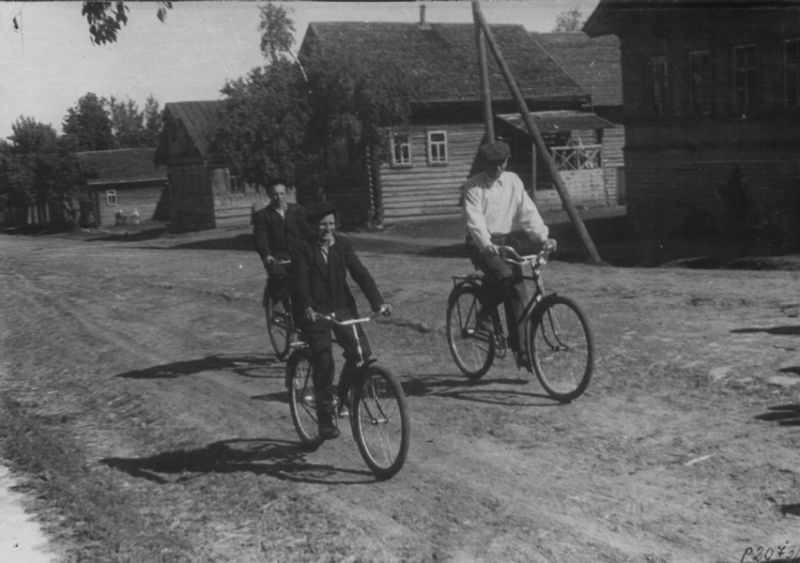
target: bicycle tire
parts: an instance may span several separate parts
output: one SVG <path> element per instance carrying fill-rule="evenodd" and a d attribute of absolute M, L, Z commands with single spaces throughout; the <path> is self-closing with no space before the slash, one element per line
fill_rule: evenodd
<path fill-rule="evenodd" d="M 267 298 L 265 309 L 267 328 L 270 341 L 274 351 L 278 359 L 282 359 L 286 357 L 290 349 L 292 337 L 294 330 L 294 325 L 290 309 L 291 305 L 288 299 L 284 301 L 284 313 L 280 314 L 280 323 L 275 322 L 278 318 L 278 314 L 275 313 L 272 299 Z"/>
<path fill-rule="evenodd" d="M 317 448 L 323 441 L 319 435 L 314 384 L 311 372 L 311 366 L 310 355 L 304 351 L 297 351 L 290 356 L 286 366 L 286 380 L 288 388 L 292 421 L 303 445 L 309 448 Z"/>
<path fill-rule="evenodd" d="M 399 382 L 389 371 L 379 366 L 372 365 L 366 368 L 363 377 L 355 380 L 351 394 L 351 424 L 353 435 L 362 456 L 374 475 L 381 479 L 390 478 L 401 469 L 407 457 L 410 437 L 410 428 L 405 395 Z"/>
<path fill-rule="evenodd" d="M 547 296 L 536 308 L 531 318 L 528 334 L 528 351 L 532 364 L 533 370 L 542 386 L 550 396 L 562 402 L 569 402 L 578 397 L 586 390 L 593 372 L 594 362 L 594 339 L 587 317 L 576 303 L 570 298 L 558 295 Z"/>
<path fill-rule="evenodd" d="M 492 366 L 495 356 L 495 337 L 493 331 L 488 332 L 476 330 L 477 315 L 479 310 L 478 288 L 471 286 L 460 286 L 453 289 L 448 299 L 446 326 L 448 345 L 455 363 L 463 374 L 469 379 L 476 380 L 483 376 Z"/>

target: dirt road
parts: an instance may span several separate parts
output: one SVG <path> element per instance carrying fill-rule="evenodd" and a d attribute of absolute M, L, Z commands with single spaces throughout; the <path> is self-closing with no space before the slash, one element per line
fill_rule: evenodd
<path fill-rule="evenodd" d="M 444 311 L 452 275 L 468 271 L 464 258 L 380 251 L 359 238 L 355 243 L 397 315 L 389 321 L 369 326 L 374 351 L 403 381 L 412 415 L 412 443 L 407 466 L 390 482 L 374 482 L 348 432 L 310 454 L 300 449 L 291 423 L 280 363 L 269 353 L 259 303 L 263 275 L 255 254 L 189 236 L 165 236 L 148 240 L 81 241 L 62 238 L 0 237 L 3 377 L 0 390 L 5 402 L 56 436 L 66 459 L 78 460 L 85 479 L 101 484 L 89 515 L 76 518 L 74 505 L 57 505 L 44 493 L 35 503 L 49 532 L 66 555 L 135 561 L 159 552 L 164 560 L 211 561 L 426 561 L 699 562 L 756 561 L 757 549 L 800 549 L 799 399 L 800 365 L 798 273 L 605 268 L 555 262 L 546 268 L 550 288 L 577 299 L 592 320 L 599 354 L 595 376 L 586 394 L 569 406 L 549 401 L 533 378 L 501 360 L 478 384 L 468 384 L 450 359 L 444 336 Z M 30 474 L 57 487 L 58 467 Z"/>

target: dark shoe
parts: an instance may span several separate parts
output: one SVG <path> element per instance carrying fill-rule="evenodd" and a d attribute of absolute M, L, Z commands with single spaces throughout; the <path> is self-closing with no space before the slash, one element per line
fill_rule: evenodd
<path fill-rule="evenodd" d="M 329 440 L 338 438 L 340 434 L 338 428 L 331 423 L 331 425 L 324 425 L 320 424 L 318 431 L 319 431 L 319 437 L 323 440 Z"/>
<path fill-rule="evenodd" d="M 516 351 L 515 356 L 518 369 L 519 368 L 524 368 L 529 370 L 531 369 L 531 365 L 530 361 L 526 352 L 522 351 Z"/>

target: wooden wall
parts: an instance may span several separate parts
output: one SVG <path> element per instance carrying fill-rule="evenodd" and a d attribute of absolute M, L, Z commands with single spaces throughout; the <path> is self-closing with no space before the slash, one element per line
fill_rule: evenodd
<path fill-rule="evenodd" d="M 169 196 L 165 183 L 158 183 L 149 185 L 139 186 L 126 184 L 92 187 L 94 198 L 95 219 L 98 225 L 110 226 L 115 224 L 115 212 L 119 209 L 129 222 L 134 214 L 134 208 L 138 211 L 141 221 L 145 221 L 157 219 L 162 220 L 168 217 L 158 217 L 157 211 L 163 209 Z M 116 191 L 116 205 L 107 205 L 106 189 L 112 189 Z"/>
<path fill-rule="evenodd" d="M 215 228 L 214 205 L 214 199 L 212 191 L 210 173 L 202 164 L 186 164 L 174 165 L 170 164 L 169 168 L 170 196 L 170 219 L 175 229 L 182 230 L 189 230 L 211 228 Z"/>
<path fill-rule="evenodd" d="M 393 168 L 387 164 L 380 167 L 383 196 L 384 216 L 386 222 L 411 217 L 460 213 L 459 202 L 461 186 L 470 175 L 471 169 L 484 133 L 483 123 L 413 126 L 410 133 L 412 166 Z M 425 133 L 429 130 L 447 130 L 449 152 L 447 165 L 429 165 L 427 161 L 427 138 Z"/>
<path fill-rule="evenodd" d="M 217 227 L 246 226 L 251 224 L 251 217 L 254 210 L 259 210 L 269 203 L 269 198 L 265 194 L 253 192 L 247 193 L 239 193 L 219 195 L 214 195 L 215 222 Z"/>

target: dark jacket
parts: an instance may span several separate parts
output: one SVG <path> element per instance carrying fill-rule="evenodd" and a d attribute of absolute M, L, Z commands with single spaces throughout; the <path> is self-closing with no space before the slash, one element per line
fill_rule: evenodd
<path fill-rule="evenodd" d="M 347 309 L 354 316 L 358 315 L 354 298 L 347 284 L 346 276 L 348 272 L 365 295 L 374 312 L 383 304 L 383 300 L 372 277 L 355 253 L 349 240 L 341 235 L 335 234 L 335 242 L 330 248 L 327 264 L 324 260 L 319 244 L 308 239 L 294 249 L 290 269 L 292 298 L 296 314 L 301 313 L 310 306 L 320 313 L 326 314 Z"/>
<path fill-rule="evenodd" d="M 253 219 L 253 236 L 255 249 L 263 260 L 269 255 L 282 259 L 287 259 L 290 255 L 290 247 L 308 236 L 309 229 L 306 221 L 305 210 L 301 206 L 294 204 L 289 204 L 284 218 L 270 205 L 255 213 Z"/>

